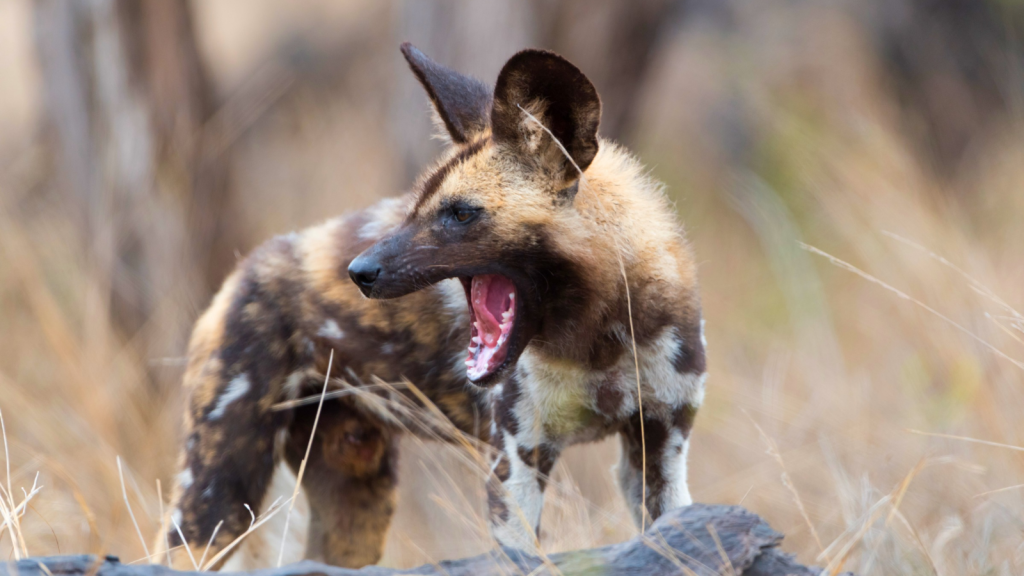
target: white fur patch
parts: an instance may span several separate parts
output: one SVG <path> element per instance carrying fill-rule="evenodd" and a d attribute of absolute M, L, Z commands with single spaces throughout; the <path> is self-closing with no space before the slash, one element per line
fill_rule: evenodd
<path fill-rule="evenodd" d="M 493 406 L 496 401 L 501 398 L 501 395 L 503 391 L 504 385 L 503 383 L 499 383 L 492 387 L 488 393 L 488 402 Z M 492 438 L 497 437 L 498 432 L 497 419 L 492 417 L 490 420 L 490 434 Z M 497 463 L 496 459 L 495 463 Z"/>
<path fill-rule="evenodd" d="M 682 341 L 674 327 L 667 329 L 655 340 L 639 349 L 638 354 L 642 385 L 646 397 L 649 393 L 658 401 L 673 407 L 688 404 L 695 407 L 699 407 L 703 399 L 706 374 L 681 374 L 676 371 L 672 361 L 678 353 Z"/>
<path fill-rule="evenodd" d="M 302 385 L 309 376 L 309 371 L 305 370 L 300 370 L 291 373 L 285 381 L 283 389 L 284 395 L 286 399 L 291 400 L 298 398 Z"/>
<path fill-rule="evenodd" d="M 688 489 L 687 474 L 687 461 L 689 442 L 678 428 L 673 428 L 662 452 L 661 460 L 663 478 L 666 480 L 665 490 L 666 492 L 663 496 L 664 509 L 666 510 L 692 504 L 692 498 Z"/>
<path fill-rule="evenodd" d="M 435 285 L 441 296 L 444 310 L 452 319 L 451 323 L 452 331 L 455 331 L 468 324 L 469 318 L 469 309 L 464 287 L 459 279 L 452 278 L 441 281 Z"/>
<path fill-rule="evenodd" d="M 177 478 L 177 482 L 182 490 L 186 490 L 192 485 L 194 480 L 193 475 L 191 468 L 187 467 L 178 474 Z"/>
<path fill-rule="evenodd" d="M 522 445 L 537 445 L 543 442 L 546 436 L 566 437 L 577 431 L 583 423 L 578 419 L 583 409 L 591 404 L 592 387 L 587 385 L 597 373 L 587 370 L 571 362 L 552 362 L 543 360 L 529 348 L 520 357 L 518 364 L 520 370 L 523 399 L 517 404 L 515 414 L 519 422 L 519 438 Z"/>
<path fill-rule="evenodd" d="M 247 375 L 243 373 L 231 380 L 226 390 L 219 398 L 215 407 L 208 416 L 208 420 L 215 420 L 221 418 L 224 414 L 227 407 L 232 403 L 243 397 L 250 389 L 250 381 Z"/>
<path fill-rule="evenodd" d="M 507 522 L 492 526 L 494 538 L 503 545 L 526 551 L 535 551 L 535 530 L 539 523 L 543 507 L 543 495 L 533 469 L 526 465 L 519 457 L 517 443 L 510 434 L 504 436 L 504 452 L 510 463 L 510 477 L 502 484 L 506 493 L 501 496 L 510 511 Z"/>
<path fill-rule="evenodd" d="M 340 328 L 337 322 L 332 319 L 328 319 L 320 328 L 318 332 L 319 336 L 335 340 L 339 340 L 344 338 L 345 334 Z"/>

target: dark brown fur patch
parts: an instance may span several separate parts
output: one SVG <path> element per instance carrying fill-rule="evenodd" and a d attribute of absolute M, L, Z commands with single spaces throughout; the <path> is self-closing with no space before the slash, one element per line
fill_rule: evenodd
<path fill-rule="evenodd" d="M 626 423 L 622 433 L 628 441 L 628 456 L 631 466 L 636 470 L 644 472 L 648 494 L 652 495 L 662 493 L 665 487 L 666 482 L 661 469 L 661 456 L 668 439 L 669 428 L 660 420 L 648 418 L 643 418 L 643 425 L 641 429 L 639 413 L 635 413 Z M 657 518 L 662 511 L 654 508 L 660 504 L 645 497 L 652 518 Z M 644 447 L 646 451 L 646 470 L 644 466 Z"/>
<path fill-rule="evenodd" d="M 588 359 L 589 361 L 589 367 L 593 370 L 605 370 L 615 365 L 623 354 L 627 352 L 621 341 L 613 333 L 604 333 L 594 338 L 591 347 Z M 605 317 L 604 322 L 610 321 Z"/>
<path fill-rule="evenodd" d="M 509 515 L 509 510 L 504 498 L 505 494 L 505 490 L 501 483 L 496 481 L 497 480 L 493 477 L 487 481 L 487 498 L 489 517 L 493 523 L 503 523 L 508 521 Z"/>
<path fill-rule="evenodd" d="M 703 374 L 706 370 L 706 357 L 700 334 L 700 322 L 699 317 L 696 321 L 681 325 L 677 327 L 680 344 L 673 358 L 673 366 L 679 374 Z"/>
<path fill-rule="evenodd" d="M 571 205 L 579 189 L 579 181 L 577 180 L 570 185 L 558 191 L 555 195 L 553 202 L 555 206 L 567 206 Z"/>
<path fill-rule="evenodd" d="M 541 120 L 565 148 L 580 170 L 586 170 L 598 152 L 597 132 L 601 113 L 601 102 L 596 90 L 588 78 L 575 66 L 556 54 L 540 50 L 524 50 L 511 57 L 501 71 L 495 86 L 493 109 L 491 117 L 494 140 L 515 149 L 523 148 L 523 139 L 520 126 L 525 117 L 519 107 L 528 108 L 539 101 L 545 105 Z M 567 182 L 578 177 L 576 167 L 563 160 L 562 177 Z"/>
<path fill-rule="evenodd" d="M 484 138 L 472 143 L 462 149 L 453 157 L 439 168 L 425 180 L 420 194 L 418 197 L 412 213 L 415 214 L 426 201 L 437 192 L 443 182 L 455 167 L 482 150 L 488 140 Z"/>
<path fill-rule="evenodd" d="M 639 413 L 635 413 L 627 420 L 623 432 L 630 440 L 635 449 L 630 451 L 629 456 L 631 464 L 638 469 L 642 469 L 643 461 L 643 452 L 640 447 L 645 446 L 648 456 L 660 453 L 668 438 L 668 429 L 662 421 L 650 418 L 644 418 L 641 427 Z M 652 462 L 656 462 L 658 458 L 652 457 L 646 458 L 649 469 Z"/>
<path fill-rule="evenodd" d="M 503 452 L 498 456 L 498 461 L 494 469 L 494 474 L 502 483 L 509 479 L 511 471 L 510 466 L 510 462 L 507 456 Z"/>
<path fill-rule="evenodd" d="M 556 461 L 560 452 L 553 447 L 547 444 L 542 444 L 533 448 L 527 448 L 519 446 L 517 451 L 520 458 L 527 466 L 534 469 L 538 472 L 537 477 L 542 493 L 545 488 L 548 476 Z"/>
<path fill-rule="evenodd" d="M 697 412 L 697 408 L 689 404 L 684 404 L 675 410 L 673 416 L 673 425 L 680 430 L 684 438 L 688 439 L 692 430 Z"/>
<path fill-rule="evenodd" d="M 609 375 L 599 386 L 596 393 L 596 402 L 598 411 L 604 415 L 609 416 L 613 416 L 617 414 L 622 405 L 624 398 L 624 393 L 620 386 L 621 374 L 617 371 Z"/>

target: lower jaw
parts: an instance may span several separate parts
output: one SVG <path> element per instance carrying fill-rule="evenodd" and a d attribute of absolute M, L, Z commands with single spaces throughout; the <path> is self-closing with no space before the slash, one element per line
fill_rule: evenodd
<path fill-rule="evenodd" d="M 490 359 L 484 361 L 494 368 L 486 370 L 482 366 L 478 366 L 475 357 L 471 366 L 468 358 L 467 360 L 466 373 L 470 382 L 474 384 L 478 384 L 486 386 L 494 382 L 497 377 L 508 368 L 511 363 L 509 360 L 513 353 L 512 351 L 514 338 L 513 332 L 509 332 L 501 349 L 496 349 Z M 486 353 L 483 349 L 476 353 L 481 354 Z"/>
<path fill-rule="evenodd" d="M 505 367 L 501 366 L 490 372 L 475 379 L 467 377 L 469 384 L 476 387 L 484 389 L 489 389 L 498 382 L 501 373 L 504 371 Z"/>
<path fill-rule="evenodd" d="M 507 356 L 501 359 L 491 370 L 481 371 L 474 366 L 467 365 L 467 376 L 472 383 L 475 383 L 488 380 L 503 370 L 507 363 Z M 507 349 L 505 353 L 507 354 Z"/>

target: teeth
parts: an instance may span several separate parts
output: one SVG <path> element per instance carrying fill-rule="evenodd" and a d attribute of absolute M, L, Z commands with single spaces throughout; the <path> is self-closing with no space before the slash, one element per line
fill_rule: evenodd
<path fill-rule="evenodd" d="M 511 293 L 509 296 L 509 298 L 510 300 L 514 300 L 515 294 L 516 293 Z"/>
<path fill-rule="evenodd" d="M 500 329 L 503 331 L 509 330 L 512 325 L 512 322 L 505 322 L 500 325 Z"/>
<path fill-rule="evenodd" d="M 507 322 L 512 316 L 512 313 L 510 309 L 509 311 L 507 311 L 502 314 L 502 318 L 503 322 Z"/>
<path fill-rule="evenodd" d="M 477 345 L 479 345 L 481 342 L 480 338 L 477 336 L 473 336 L 471 340 L 472 344 Z"/>

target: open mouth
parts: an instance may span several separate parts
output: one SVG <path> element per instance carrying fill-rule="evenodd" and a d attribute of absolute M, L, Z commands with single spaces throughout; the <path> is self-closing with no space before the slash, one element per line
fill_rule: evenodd
<path fill-rule="evenodd" d="M 477 382 L 494 373 L 502 366 L 508 357 L 510 342 L 516 319 L 516 288 L 512 281 L 502 275 L 494 274 L 486 274 L 462 279 L 470 309 L 471 337 L 466 363 L 468 379 Z"/>

